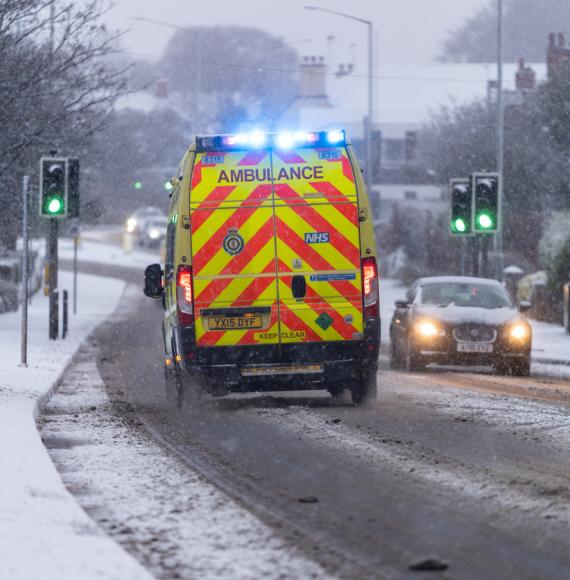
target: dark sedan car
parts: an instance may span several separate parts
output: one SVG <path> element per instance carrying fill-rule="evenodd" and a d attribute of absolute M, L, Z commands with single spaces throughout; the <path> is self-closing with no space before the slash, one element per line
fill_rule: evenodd
<path fill-rule="evenodd" d="M 430 363 L 447 364 L 492 365 L 498 373 L 525 376 L 529 376 L 532 332 L 529 324 L 516 307 L 508 293 L 500 283 L 494 280 L 466 277 L 431 277 L 417 280 L 410 288 L 404 301 L 398 301 L 390 326 L 391 367 L 420 370 Z M 523 304 L 521 311 L 527 309 Z"/>

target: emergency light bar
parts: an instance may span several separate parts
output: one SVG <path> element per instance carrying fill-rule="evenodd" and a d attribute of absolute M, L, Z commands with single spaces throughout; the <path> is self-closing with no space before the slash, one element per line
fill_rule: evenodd
<path fill-rule="evenodd" d="M 282 150 L 306 147 L 321 147 L 342 146 L 346 144 L 345 130 L 330 130 L 332 131 L 308 132 L 291 132 L 265 133 L 261 131 L 254 131 L 250 133 L 233 134 L 229 135 L 196 136 L 196 151 L 216 151 L 273 148 Z"/>

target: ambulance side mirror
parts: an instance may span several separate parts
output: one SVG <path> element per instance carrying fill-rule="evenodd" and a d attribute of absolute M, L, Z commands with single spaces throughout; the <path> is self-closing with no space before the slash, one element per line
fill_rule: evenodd
<path fill-rule="evenodd" d="M 151 264 L 145 269 L 144 278 L 144 287 L 143 291 L 146 296 L 152 298 L 161 298 L 163 293 L 163 284 L 162 280 L 163 276 L 163 271 L 160 264 Z"/>

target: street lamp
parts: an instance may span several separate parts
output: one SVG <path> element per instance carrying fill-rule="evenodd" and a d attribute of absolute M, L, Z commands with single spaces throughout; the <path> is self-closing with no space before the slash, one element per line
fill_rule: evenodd
<path fill-rule="evenodd" d="M 497 87 L 497 172 L 499 176 L 499 221 L 500 227 L 496 233 L 495 245 L 498 255 L 499 268 L 498 277 L 500 281 L 503 277 L 504 261 L 502 228 L 503 228 L 504 181 L 503 177 L 504 169 L 504 112 L 503 89 L 503 4 L 502 0 L 498 0 L 497 5 L 498 14 L 497 43 L 497 74 L 498 78 Z"/>
<path fill-rule="evenodd" d="M 317 6 L 305 6 L 305 10 L 310 10 L 319 11 L 332 14 L 362 23 L 367 25 L 368 29 L 368 122 L 366 128 L 366 153 L 365 178 L 369 192 L 372 185 L 372 155 L 371 138 L 373 126 L 373 23 L 372 21 L 334 10 Z"/>

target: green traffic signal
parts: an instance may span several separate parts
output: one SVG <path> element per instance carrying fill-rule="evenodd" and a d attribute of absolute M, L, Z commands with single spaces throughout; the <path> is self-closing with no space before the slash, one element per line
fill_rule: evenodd
<path fill-rule="evenodd" d="M 500 228 L 499 219 L 500 192 L 499 181 L 499 175 L 491 173 L 475 173 L 473 177 L 474 201 L 474 215 L 475 213 L 474 227 L 475 231 L 481 233 L 491 233 L 495 232 Z"/>
<path fill-rule="evenodd" d="M 472 233 L 472 206 L 473 200 L 471 184 L 470 180 L 466 178 L 455 178 L 450 181 L 451 190 L 450 225 L 451 235 L 468 235 Z"/>
<path fill-rule="evenodd" d="M 467 227 L 466 222 L 461 218 L 457 218 L 453 223 L 453 227 L 456 232 L 463 233 L 466 231 Z"/>
<path fill-rule="evenodd" d="M 63 199 L 57 195 L 47 199 L 46 208 L 47 212 L 51 215 L 57 215 L 63 213 L 64 206 Z"/>
<path fill-rule="evenodd" d="M 140 181 L 135 181 L 134 184 L 134 189 L 138 190 L 142 189 L 142 182 Z"/>
<path fill-rule="evenodd" d="M 487 230 L 491 229 L 493 225 L 493 221 L 492 216 L 486 213 L 482 213 L 477 216 L 477 220 L 478 224 L 482 229 Z"/>
<path fill-rule="evenodd" d="M 68 180 L 68 158 L 44 157 L 40 158 L 40 187 L 39 204 L 40 216 L 46 218 L 65 218 L 67 214 Z"/>

